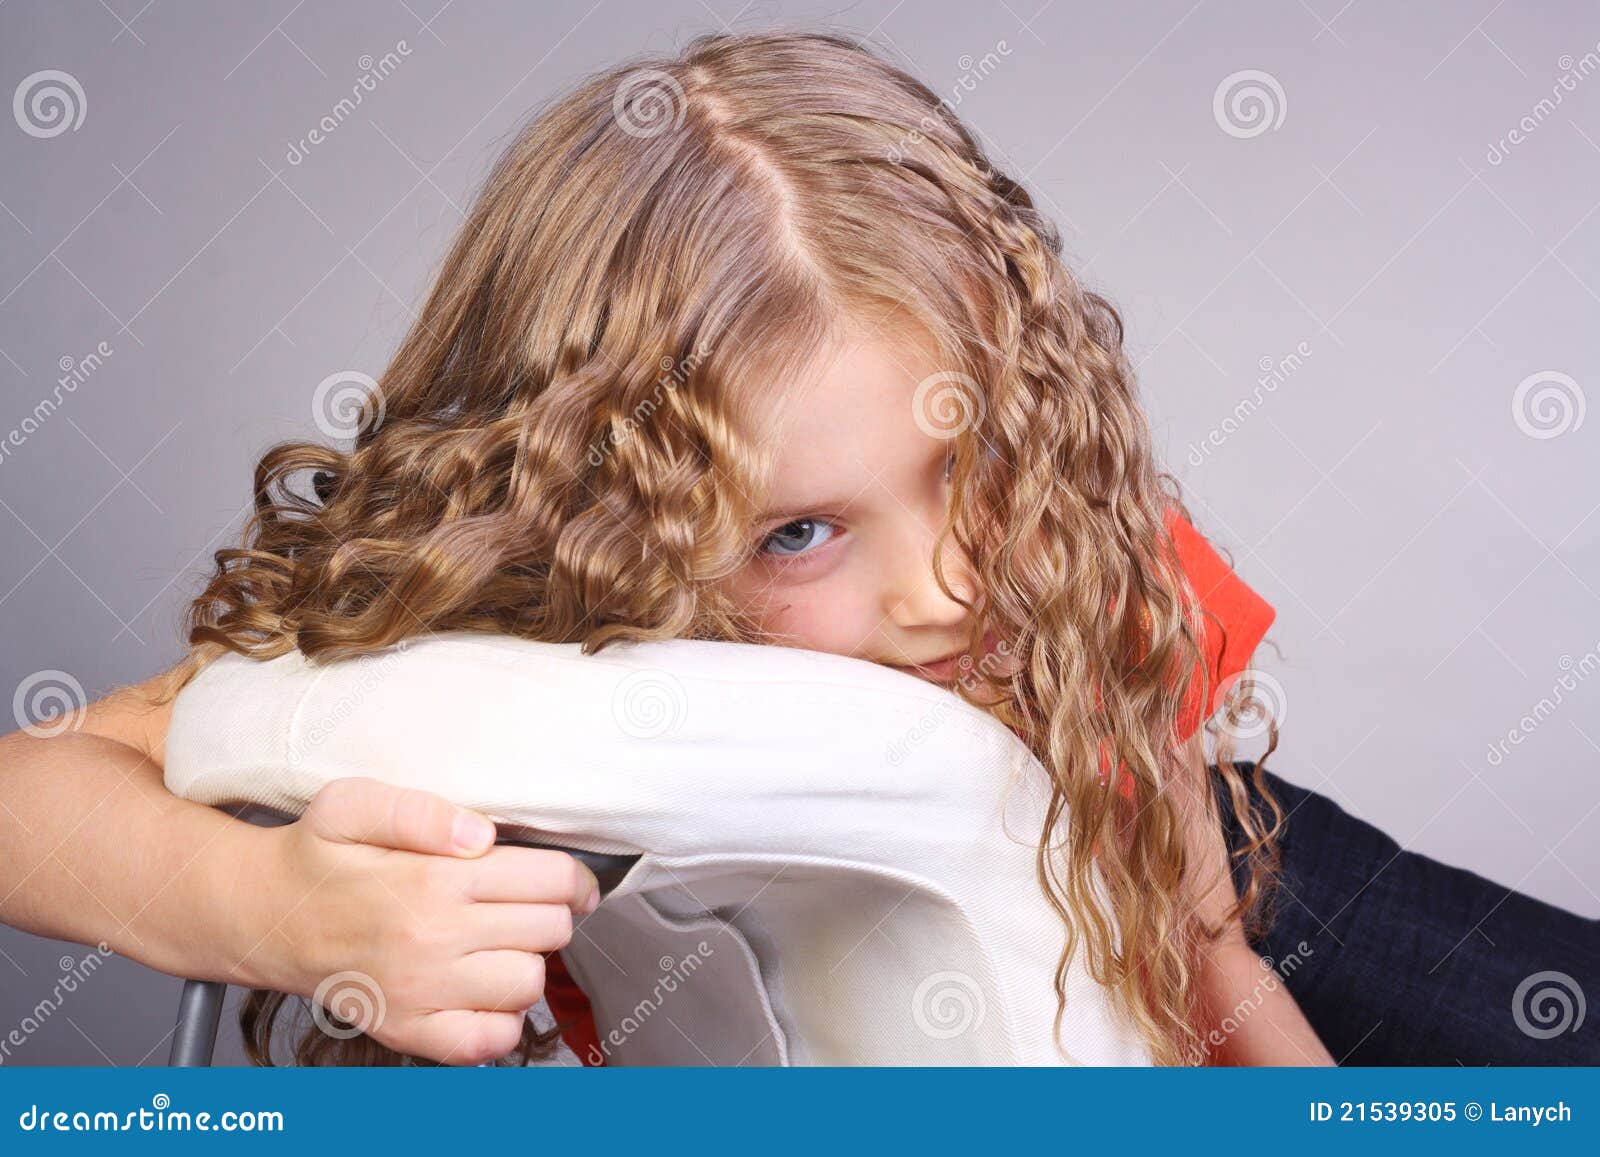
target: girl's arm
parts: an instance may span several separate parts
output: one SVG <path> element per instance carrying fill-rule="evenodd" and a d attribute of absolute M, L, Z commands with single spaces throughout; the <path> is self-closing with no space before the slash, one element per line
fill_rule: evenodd
<path fill-rule="evenodd" d="M 1268 967 L 1244 939 L 1242 929 L 1237 936 L 1230 934 L 1212 948 L 1210 959 L 1201 981 L 1214 1026 L 1206 1045 L 1214 1063 L 1237 1066 L 1332 1066 L 1336 1063 L 1315 1033 L 1279 975 Z"/>
<path fill-rule="evenodd" d="M 100 944 L 164 972 L 310 996 L 325 978 L 344 969 L 366 973 L 385 995 L 385 1019 L 369 1031 L 380 1042 L 403 1052 L 451 1063 L 476 1063 L 508 1053 L 520 1037 L 522 1012 L 540 999 L 545 954 L 569 942 L 574 914 L 590 912 L 599 895 L 589 871 L 565 854 L 492 845 L 494 828 L 485 818 L 432 795 L 364 779 L 335 780 L 318 794 L 300 823 L 262 829 L 167 792 L 161 762 L 170 705 L 151 705 L 153 694 L 175 675 L 170 672 L 90 704 L 69 731 L 47 738 L 16 731 L 0 741 L 0 920 L 41 936 Z"/>
<path fill-rule="evenodd" d="M 1237 900 L 1225 840 L 1210 799 L 1210 775 L 1206 766 L 1202 732 L 1196 732 L 1185 744 L 1188 778 L 1173 789 L 1182 793 L 1180 807 L 1189 826 L 1190 857 L 1197 865 L 1202 894 L 1197 905 L 1207 923 L 1225 927 L 1222 936 L 1207 947 L 1199 981 L 1203 1003 L 1209 1012 L 1206 1051 L 1214 1064 L 1243 1066 L 1333 1066 L 1335 1062 L 1306 1019 L 1279 974 L 1267 966 L 1249 944 L 1240 918 L 1225 919 L 1228 910 Z"/>

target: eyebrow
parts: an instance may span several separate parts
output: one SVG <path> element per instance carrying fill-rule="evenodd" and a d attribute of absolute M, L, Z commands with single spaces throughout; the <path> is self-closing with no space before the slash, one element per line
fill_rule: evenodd
<path fill-rule="evenodd" d="M 852 507 L 866 490 L 880 476 L 877 474 L 848 498 L 840 498 L 830 497 L 825 500 L 791 504 L 765 510 L 757 516 L 756 522 L 764 522 L 785 515 L 795 516 L 798 511 L 801 516 L 808 512 L 826 510 L 843 511 Z M 940 463 L 946 460 L 954 450 L 941 446 L 937 454 Z"/>
<path fill-rule="evenodd" d="M 757 515 L 756 522 L 764 522 L 784 516 L 802 517 L 811 512 L 818 512 L 826 510 L 839 511 L 846 509 L 854 503 L 855 498 L 847 499 L 830 498 L 826 500 L 790 504 L 766 510 Z"/>

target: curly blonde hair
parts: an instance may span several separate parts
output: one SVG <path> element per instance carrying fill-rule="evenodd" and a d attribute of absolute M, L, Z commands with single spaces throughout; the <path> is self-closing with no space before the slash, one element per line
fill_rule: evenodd
<path fill-rule="evenodd" d="M 226 650 L 266 659 L 294 649 L 327 661 L 372 651 L 429 631 L 478 630 L 599 648 L 612 641 L 690 637 L 761 641 L 718 584 L 753 552 L 752 521 L 773 454 L 758 434 L 782 387 L 848 320 L 912 318 L 937 340 L 942 366 L 981 392 L 957 437 L 948 537 L 972 562 L 973 653 L 987 628 L 1013 644 L 1017 670 L 965 680 L 959 692 L 1009 723 L 1050 773 L 1051 802 L 1039 849 L 1039 879 L 1068 929 L 1055 983 L 1060 1007 L 1075 958 L 1107 989 L 1161 1063 L 1196 1063 L 1205 1057 L 1195 954 L 1215 931 L 1196 916 L 1197 879 L 1168 786 L 1183 774 L 1174 725 L 1192 681 L 1204 678 L 1197 608 L 1163 521 L 1177 488 L 1157 467 L 1115 308 L 1080 284 L 1060 258 L 1060 238 L 1021 185 L 995 168 L 946 101 L 851 38 L 825 31 L 700 36 L 675 57 L 634 60 L 590 78 L 534 119 L 499 159 L 446 257 L 429 298 L 364 408 L 351 450 L 298 441 L 271 448 L 254 471 L 255 508 L 240 548 L 217 551 L 215 572 L 187 616 L 196 662 Z M 1223 738 L 1216 759 L 1247 836 L 1248 883 L 1234 913 L 1256 912 L 1273 878 L 1274 828 L 1253 797 Z M 301 1063 L 401 1063 L 368 1038 L 337 1041 L 312 1031 L 295 1050 Z M 242 1014 L 252 1058 L 267 1064 L 280 995 L 254 993 Z M 528 1030 L 518 1059 L 536 1055 L 551 1039 Z"/>

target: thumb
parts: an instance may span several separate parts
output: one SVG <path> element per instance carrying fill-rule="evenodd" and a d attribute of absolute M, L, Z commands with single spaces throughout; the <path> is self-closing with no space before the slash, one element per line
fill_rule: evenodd
<path fill-rule="evenodd" d="M 404 851 L 471 858 L 482 854 L 492 846 L 497 834 L 494 824 L 482 814 L 456 805 L 438 795 L 417 789 L 399 787 L 370 777 L 349 777 L 329 781 L 313 797 L 302 820 L 320 837 L 337 843 L 360 843 Z"/>

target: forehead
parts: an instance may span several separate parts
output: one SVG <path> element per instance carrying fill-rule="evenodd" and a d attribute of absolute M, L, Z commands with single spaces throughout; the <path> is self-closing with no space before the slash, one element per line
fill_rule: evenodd
<path fill-rule="evenodd" d="M 950 444 L 927 431 L 915 420 L 914 401 L 919 383 L 940 372 L 939 353 L 931 338 L 908 326 L 897 331 L 887 328 L 847 335 L 817 356 L 796 381 L 779 384 L 780 402 L 769 423 L 773 464 L 767 507 L 775 513 L 789 512 L 810 502 L 847 503 L 876 477 L 887 480 L 900 472 L 918 469 L 930 458 L 943 456 Z"/>

